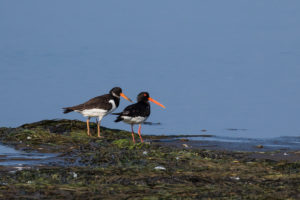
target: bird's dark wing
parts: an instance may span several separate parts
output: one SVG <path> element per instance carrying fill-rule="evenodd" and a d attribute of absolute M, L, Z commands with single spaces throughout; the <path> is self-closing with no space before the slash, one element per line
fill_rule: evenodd
<path fill-rule="evenodd" d="M 111 98 L 111 95 L 107 94 L 105 95 L 104 95 L 96 97 L 93 98 L 84 103 L 71 107 L 69 107 L 69 109 L 76 110 L 83 110 L 87 109 L 98 108 L 102 109 L 109 110 L 112 108 L 112 104 L 108 102 Z"/>
<path fill-rule="evenodd" d="M 124 116 L 136 117 L 137 116 L 149 116 L 150 112 L 150 106 L 147 104 L 136 103 L 126 107 L 123 111 L 121 115 Z"/>
<path fill-rule="evenodd" d="M 138 109 L 138 104 L 136 103 L 137 104 L 133 104 L 128 106 L 122 111 L 121 115 L 124 116 L 133 116 L 137 114 L 137 109 L 138 111 L 137 107 Z"/>

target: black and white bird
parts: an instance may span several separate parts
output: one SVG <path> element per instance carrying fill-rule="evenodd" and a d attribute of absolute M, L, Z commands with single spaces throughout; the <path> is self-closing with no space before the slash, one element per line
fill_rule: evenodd
<path fill-rule="evenodd" d="M 122 89 L 119 87 L 113 87 L 109 92 L 109 94 L 107 94 L 100 96 L 95 97 L 91 99 L 84 103 L 75 106 L 63 108 L 65 114 L 73 111 L 81 113 L 83 116 L 87 117 L 87 134 L 91 137 L 89 123 L 91 117 L 96 117 L 98 118 L 97 125 L 98 133 L 98 137 L 101 137 L 100 132 L 100 123 L 103 117 L 109 114 L 115 110 L 119 105 L 120 100 L 120 96 L 131 102 L 133 101 L 130 99 L 122 93 Z"/>
<path fill-rule="evenodd" d="M 137 103 L 128 106 L 120 113 L 112 113 L 115 115 L 119 115 L 115 121 L 115 122 L 119 122 L 122 121 L 131 125 L 132 135 L 132 139 L 135 144 L 135 141 L 133 127 L 134 124 L 139 124 L 138 132 L 141 142 L 143 142 L 143 140 L 141 136 L 141 124 L 149 117 L 150 113 L 150 105 L 149 101 L 150 101 L 164 108 L 166 107 L 150 97 L 148 92 L 141 92 L 137 97 Z"/>

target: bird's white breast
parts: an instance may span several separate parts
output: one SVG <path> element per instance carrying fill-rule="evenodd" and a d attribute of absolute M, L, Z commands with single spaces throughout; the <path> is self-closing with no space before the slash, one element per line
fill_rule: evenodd
<path fill-rule="evenodd" d="M 112 108 L 109 110 L 102 109 L 98 108 L 87 109 L 83 110 L 75 110 L 75 111 L 80 113 L 86 117 L 99 117 L 99 119 L 100 121 L 103 117 L 112 112 L 117 108 L 115 103 L 114 100 L 109 100 L 109 103 L 112 104 Z"/>

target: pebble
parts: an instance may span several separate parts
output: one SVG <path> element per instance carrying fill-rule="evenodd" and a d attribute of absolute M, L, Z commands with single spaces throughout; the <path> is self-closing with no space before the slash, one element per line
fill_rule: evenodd
<path fill-rule="evenodd" d="M 235 180 L 240 180 L 240 178 L 238 177 L 230 177 L 230 179 Z"/>
<path fill-rule="evenodd" d="M 153 169 L 158 170 L 166 170 L 166 168 L 162 166 L 157 166 Z"/>
<path fill-rule="evenodd" d="M 78 177 L 77 173 L 73 172 L 73 174 L 72 172 L 73 178 L 77 178 Z"/>
<path fill-rule="evenodd" d="M 149 152 L 145 151 L 144 150 L 143 155 L 147 155 L 148 153 Z"/>
<path fill-rule="evenodd" d="M 190 147 L 186 144 L 181 144 L 185 147 L 187 148 Z"/>

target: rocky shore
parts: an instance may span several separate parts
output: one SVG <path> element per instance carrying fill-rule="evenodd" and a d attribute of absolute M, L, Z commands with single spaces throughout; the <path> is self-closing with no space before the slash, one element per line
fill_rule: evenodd
<path fill-rule="evenodd" d="M 277 156 L 271 157 L 279 152 L 269 152 L 262 154 L 254 152 L 242 152 L 191 147 L 194 141 L 180 140 L 174 140 L 174 142 L 162 142 L 168 136 L 144 136 L 145 143 L 132 144 L 131 139 L 131 133 L 125 131 L 110 129 L 102 127 L 103 138 L 91 137 L 86 136 L 86 124 L 80 121 L 72 120 L 46 120 L 24 125 L 17 128 L 0 128 L 1 143 L 25 152 L 52 153 L 55 157 L 46 162 L 16 166 L 2 165 L 5 161 L 4 156 L 0 157 L 0 199 L 300 199 L 300 164 L 299 160 L 300 152 L 288 152 L 294 155 L 293 159 L 285 159 Z M 91 123 L 91 131 L 96 133 L 96 125 Z"/>

